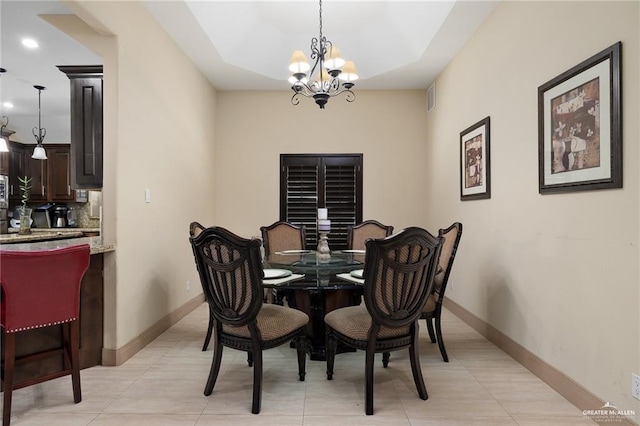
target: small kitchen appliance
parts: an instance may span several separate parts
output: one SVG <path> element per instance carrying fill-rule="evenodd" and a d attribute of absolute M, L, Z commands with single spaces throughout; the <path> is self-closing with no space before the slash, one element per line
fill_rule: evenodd
<path fill-rule="evenodd" d="M 63 228 L 67 226 L 67 216 L 68 208 L 63 205 L 58 205 L 54 207 L 54 211 L 53 228 Z"/>

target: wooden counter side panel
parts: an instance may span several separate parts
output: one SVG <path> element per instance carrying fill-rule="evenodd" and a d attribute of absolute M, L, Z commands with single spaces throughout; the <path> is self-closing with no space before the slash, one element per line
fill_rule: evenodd
<path fill-rule="evenodd" d="M 89 268 L 82 281 L 80 315 L 80 364 L 82 369 L 101 364 L 103 340 L 103 293 L 103 254 L 96 254 L 91 256 Z M 46 350 L 62 347 L 62 326 L 57 326 L 17 333 L 16 338 L 16 356 L 31 354 Z M 26 379 L 63 370 L 63 355 L 17 366 L 16 367 L 14 381 L 21 381 Z M 3 330 L 2 335 L 2 347 L 4 347 L 5 334 Z"/>

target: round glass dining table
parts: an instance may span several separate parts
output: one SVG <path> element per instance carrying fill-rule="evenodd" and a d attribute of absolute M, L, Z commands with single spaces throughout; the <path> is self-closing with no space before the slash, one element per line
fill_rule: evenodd
<path fill-rule="evenodd" d="M 263 268 L 287 269 L 296 274 L 304 274 L 304 278 L 279 285 L 264 284 L 266 288 L 275 288 L 276 302 L 282 304 L 285 297 L 289 306 L 300 310 L 308 314 L 311 319 L 307 328 L 307 347 L 311 360 L 325 360 L 325 328 L 324 317 L 326 313 L 338 308 L 360 304 L 363 288 L 361 284 L 338 279 L 335 275 L 364 268 L 365 251 L 334 251 L 327 257 L 315 251 L 307 250 L 292 250 L 271 253 L 263 261 Z M 349 349 L 338 347 L 338 353 Z"/>

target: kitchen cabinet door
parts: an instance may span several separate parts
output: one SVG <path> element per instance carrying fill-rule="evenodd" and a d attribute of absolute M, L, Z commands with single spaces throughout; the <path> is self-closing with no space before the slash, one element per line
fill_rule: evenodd
<path fill-rule="evenodd" d="M 57 66 L 61 71 L 65 73 L 70 80 L 71 143 L 71 161 L 72 165 L 71 174 L 74 188 L 81 189 L 102 189 L 103 175 L 103 129 L 102 66 Z"/>
<path fill-rule="evenodd" d="M 10 143 L 9 148 L 10 150 L 8 154 L 9 162 L 9 199 L 12 201 L 21 199 L 20 185 L 18 177 L 23 177 L 28 174 L 25 158 L 26 154 L 25 148 L 23 145 L 16 143 Z"/>
<path fill-rule="evenodd" d="M 40 201 L 47 201 L 48 193 L 47 185 L 48 185 L 47 160 L 39 160 L 31 158 L 27 150 L 26 156 L 27 170 L 27 174 L 31 179 L 31 191 L 29 199 L 33 202 Z M 47 149 L 46 144 L 44 149 Z M 46 154 L 49 154 L 48 149 Z"/>
<path fill-rule="evenodd" d="M 47 155 L 48 183 L 49 189 L 47 198 L 51 201 L 75 201 L 75 192 L 71 188 L 71 171 L 70 146 L 47 149 Z"/>

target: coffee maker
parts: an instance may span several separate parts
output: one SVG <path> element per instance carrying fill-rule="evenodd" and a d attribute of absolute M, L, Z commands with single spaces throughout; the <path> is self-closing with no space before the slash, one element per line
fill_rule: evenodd
<path fill-rule="evenodd" d="M 63 205 L 55 205 L 53 212 L 54 218 L 53 216 L 52 226 L 55 228 L 62 228 L 67 227 L 67 216 L 68 210 L 67 206 Z"/>

